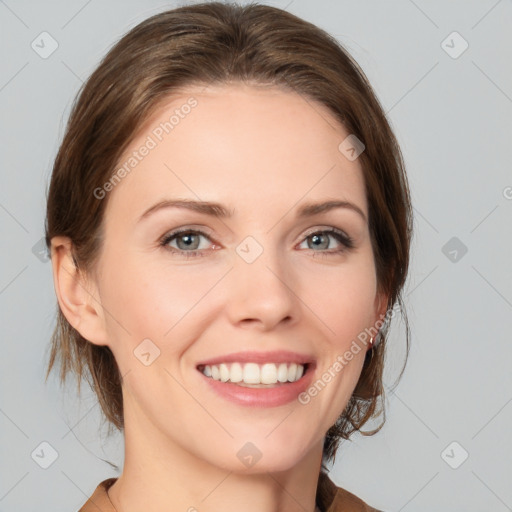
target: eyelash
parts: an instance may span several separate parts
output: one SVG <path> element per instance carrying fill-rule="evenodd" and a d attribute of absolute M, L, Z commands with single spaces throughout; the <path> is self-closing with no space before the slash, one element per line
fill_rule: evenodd
<path fill-rule="evenodd" d="M 205 256 L 206 250 L 202 250 L 186 251 L 179 249 L 169 247 L 168 244 L 173 240 L 183 234 L 191 234 L 204 236 L 209 239 L 209 235 L 203 231 L 185 228 L 181 229 L 178 229 L 163 236 L 159 243 L 164 249 L 171 252 L 171 253 L 183 255 L 187 258 L 199 256 L 200 257 Z M 342 247 L 334 250 L 326 251 L 313 251 L 313 257 L 316 257 L 318 252 L 322 256 L 334 256 L 351 249 L 355 246 L 352 238 L 337 229 L 331 228 L 309 233 L 303 240 L 319 234 L 327 234 L 333 236 L 337 241 L 341 243 Z"/>

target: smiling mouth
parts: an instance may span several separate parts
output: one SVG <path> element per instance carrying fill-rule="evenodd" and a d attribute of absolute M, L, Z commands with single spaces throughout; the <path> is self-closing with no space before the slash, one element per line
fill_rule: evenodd
<path fill-rule="evenodd" d="M 312 363 L 299 364 L 293 363 L 267 363 L 263 364 L 253 363 L 234 363 L 222 363 L 214 365 L 198 365 L 197 369 L 208 378 L 221 382 L 226 383 L 236 384 L 242 387 L 259 388 L 267 388 L 276 387 L 297 382 L 310 370 Z"/>

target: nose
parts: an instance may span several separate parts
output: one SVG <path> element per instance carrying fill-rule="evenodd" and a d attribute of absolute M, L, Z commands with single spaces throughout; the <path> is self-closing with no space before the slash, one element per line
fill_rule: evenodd
<path fill-rule="evenodd" d="M 234 262 L 234 267 L 229 275 L 229 289 L 227 295 L 226 311 L 232 324 L 241 327 L 255 327 L 263 331 L 274 329 L 281 323 L 291 325 L 299 320 L 300 301 L 294 291 L 297 284 L 293 276 L 293 269 L 286 266 L 286 262 L 274 251 L 267 249 L 254 261 L 249 263 L 237 255 Z"/>

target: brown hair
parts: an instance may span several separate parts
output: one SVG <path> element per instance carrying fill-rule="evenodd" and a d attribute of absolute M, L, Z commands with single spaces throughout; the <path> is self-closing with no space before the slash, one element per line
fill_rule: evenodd
<path fill-rule="evenodd" d="M 106 183 L 114 171 L 121 156 L 142 125 L 170 94 L 191 84 L 222 84 L 233 81 L 272 85 L 294 91 L 327 107 L 348 131 L 364 143 L 365 148 L 359 157 L 364 173 L 369 210 L 369 226 L 379 289 L 389 293 L 388 314 L 397 304 L 405 315 L 401 293 L 407 275 L 412 228 L 412 211 L 406 174 L 400 149 L 380 104 L 361 68 L 335 39 L 314 25 L 278 8 L 255 4 L 245 6 L 214 2 L 181 7 L 155 15 L 136 26 L 117 42 L 80 90 L 74 103 L 63 140 L 55 160 L 47 198 L 46 243 L 50 250 L 52 237 L 59 235 L 70 237 L 76 267 L 85 274 L 92 271 L 103 241 L 102 222 L 107 199 L 100 200 L 91 192 Z M 120 430 L 124 429 L 121 378 L 114 356 L 108 346 L 97 346 L 87 341 L 69 323 L 57 306 L 57 322 L 52 340 L 46 379 L 59 356 L 61 364 L 61 384 L 71 369 L 76 373 L 79 391 L 82 377 L 86 378 L 97 396 L 106 420 Z M 344 412 L 328 432 L 324 442 L 323 461 L 334 461 L 339 442 L 358 430 L 364 435 L 372 435 L 381 429 L 385 421 L 373 431 L 364 432 L 360 429 L 369 420 L 385 410 L 376 406 L 385 395 L 382 382 L 388 322 L 379 330 L 379 343 L 367 352 L 360 378 Z M 405 314 L 407 350 L 406 360 L 397 381 L 402 377 L 409 350 L 409 325 Z"/>

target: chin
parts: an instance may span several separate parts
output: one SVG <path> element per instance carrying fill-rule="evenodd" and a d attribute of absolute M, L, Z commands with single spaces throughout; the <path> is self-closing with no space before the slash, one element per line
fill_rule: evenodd
<path fill-rule="evenodd" d="M 287 471 L 296 466 L 305 455 L 303 448 L 305 444 L 296 445 L 276 438 L 275 442 L 271 442 L 267 439 L 258 440 L 253 438 L 253 440 L 233 441 L 226 443 L 231 446 L 225 446 L 218 455 L 212 454 L 208 457 L 211 463 L 228 471 L 240 474 L 259 474 L 280 472 Z M 231 456 L 226 456 L 226 454 L 234 454 Z"/>

